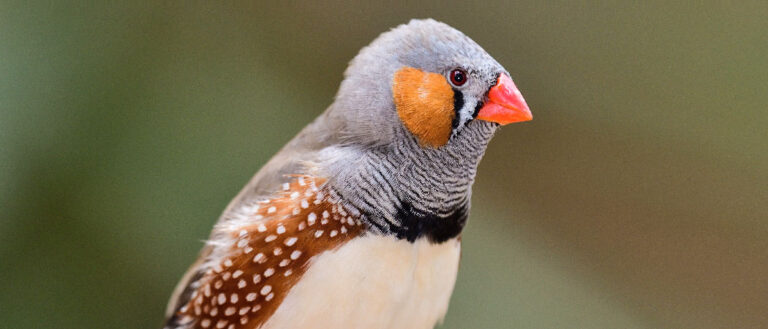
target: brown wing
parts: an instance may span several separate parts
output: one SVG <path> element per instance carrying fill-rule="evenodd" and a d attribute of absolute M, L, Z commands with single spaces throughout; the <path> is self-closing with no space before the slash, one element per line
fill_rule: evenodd
<path fill-rule="evenodd" d="M 166 324 L 166 328 L 258 328 L 276 311 L 283 299 L 309 266 L 311 257 L 327 250 L 334 249 L 362 233 L 361 223 L 336 202 L 337 197 L 318 187 L 322 180 L 306 176 L 297 176 L 292 182 L 284 184 L 283 189 L 276 197 L 251 206 L 243 206 L 235 218 L 219 223 L 214 229 L 211 240 L 208 244 L 210 250 L 188 278 L 183 289 L 178 289 L 178 297 Z"/>

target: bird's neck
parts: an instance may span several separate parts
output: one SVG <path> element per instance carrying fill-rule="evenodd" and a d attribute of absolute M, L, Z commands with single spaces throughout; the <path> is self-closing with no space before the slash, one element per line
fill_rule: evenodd
<path fill-rule="evenodd" d="M 463 131 L 464 136 L 460 136 L 441 149 L 423 148 L 413 140 L 385 147 L 372 149 L 358 153 L 350 166 L 335 179 L 329 187 L 350 207 L 358 211 L 362 219 L 374 233 L 387 234 L 411 241 L 424 237 L 436 243 L 443 242 L 460 235 L 469 213 L 471 189 L 479 162 L 496 127 L 483 125 Z"/>

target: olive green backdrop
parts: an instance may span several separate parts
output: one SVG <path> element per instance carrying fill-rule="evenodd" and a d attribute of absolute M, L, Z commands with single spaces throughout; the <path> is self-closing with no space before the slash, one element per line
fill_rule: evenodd
<path fill-rule="evenodd" d="M 336 3 L 290 4 L 134 1 L 125 3 L 1 2 L 0 18 L 0 328 L 159 328 L 170 291 L 195 256 L 221 210 L 268 158 L 331 102 L 347 62 L 379 33 L 415 17 L 434 17 L 458 28 L 482 45 L 510 71 L 535 114 L 532 122 L 507 126 L 495 137 L 479 170 L 457 286 L 444 328 L 768 328 L 768 5 L 765 1 L 575 3 L 570 2 Z"/>

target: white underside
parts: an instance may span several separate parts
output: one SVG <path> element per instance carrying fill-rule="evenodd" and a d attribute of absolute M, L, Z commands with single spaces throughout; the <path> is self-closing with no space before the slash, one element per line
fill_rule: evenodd
<path fill-rule="evenodd" d="M 432 328 L 441 321 L 446 313 L 456 278 L 460 255 L 460 242 L 454 239 L 441 244 L 433 244 L 423 239 L 413 243 L 384 236 L 367 235 L 350 241 L 334 251 L 322 253 L 315 258 L 302 278 L 291 290 L 272 317 L 263 325 L 262 329 L 305 328 L 334 328 L 401 329 L 416 328 L 421 329 Z"/>

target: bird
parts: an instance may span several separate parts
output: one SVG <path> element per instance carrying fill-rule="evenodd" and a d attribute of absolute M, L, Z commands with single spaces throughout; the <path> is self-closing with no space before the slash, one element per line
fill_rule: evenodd
<path fill-rule="evenodd" d="M 503 125 L 532 120 L 532 113 L 508 71 L 468 36 L 444 23 L 431 19 L 414 19 L 381 34 L 350 61 L 333 103 L 268 161 L 225 208 L 195 261 L 175 289 L 167 307 L 164 329 L 314 328 L 432 328 L 444 319 L 458 273 L 462 231 L 469 215 L 471 190 L 479 163 L 494 133 Z"/>

